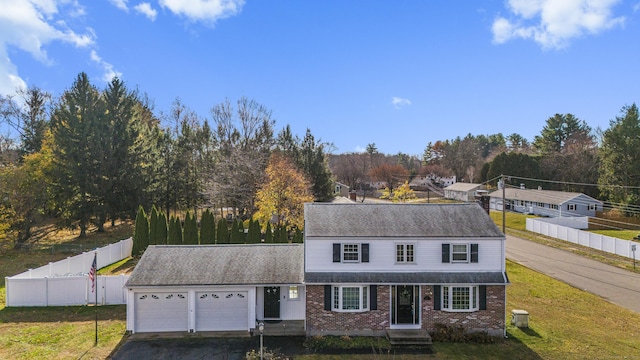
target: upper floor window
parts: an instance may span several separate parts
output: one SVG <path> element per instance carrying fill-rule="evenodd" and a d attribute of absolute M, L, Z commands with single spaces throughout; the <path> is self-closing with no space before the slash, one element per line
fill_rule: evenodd
<path fill-rule="evenodd" d="M 456 243 L 442 243 L 442 263 L 478 263 L 478 258 L 479 248 L 478 244 Z"/>
<path fill-rule="evenodd" d="M 333 262 L 355 263 L 362 262 L 369 262 L 369 244 L 363 243 L 333 243 Z"/>
<path fill-rule="evenodd" d="M 396 244 L 396 262 L 399 263 L 413 263 L 414 261 L 414 244 Z"/>
<path fill-rule="evenodd" d="M 568 210 L 571 211 L 576 211 L 577 205 L 575 204 L 568 204 L 567 207 Z"/>

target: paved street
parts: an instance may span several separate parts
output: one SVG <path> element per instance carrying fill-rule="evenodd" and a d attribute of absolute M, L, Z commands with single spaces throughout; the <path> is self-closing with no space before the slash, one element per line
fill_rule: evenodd
<path fill-rule="evenodd" d="M 507 235 L 506 255 L 508 259 L 567 283 L 571 285 L 602 297 L 615 304 L 640 313 L 640 274 L 633 273 L 628 271 L 558 249 L 553 248 L 530 241 Z"/>

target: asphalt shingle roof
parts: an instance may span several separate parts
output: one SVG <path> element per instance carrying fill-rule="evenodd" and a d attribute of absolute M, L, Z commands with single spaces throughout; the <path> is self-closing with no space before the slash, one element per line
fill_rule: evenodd
<path fill-rule="evenodd" d="M 445 188 L 445 190 L 460 191 L 465 191 L 463 192 L 474 190 L 483 187 L 483 185 L 482 184 L 472 183 L 463 183 L 459 182 L 454 184 L 453 184 Z"/>
<path fill-rule="evenodd" d="M 303 244 L 256 244 L 252 245 L 156 245 L 149 246 L 135 268 L 125 286 L 172 286 L 195 285 L 242 285 L 265 284 L 302 284 L 304 279 L 304 257 Z"/>
<path fill-rule="evenodd" d="M 560 205 L 578 197 L 582 197 L 585 199 L 591 199 L 595 203 L 601 203 L 601 201 L 592 198 L 587 195 L 581 193 L 547 190 L 527 189 L 505 188 L 505 198 L 511 200 L 521 200 L 526 201 Z M 498 190 L 488 194 L 492 198 L 502 198 L 503 190 Z"/>
<path fill-rule="evenodd" d="M 346 204 L 309 203 L 305 205 L 305 234 L 306 238 L 315 237 L 392 237 L 396 238 L 409 237 L 416 237 L 425 238 L 436 237 L 440 238 L 447 237 L 505 237 L 487 214 L 479 205 L 474 203 L 464 204 L 364 204 L 358 203 Z"/>
<path fill-rule="evenodd" d="M 506 273 L 498 272 L 418 272 L 411 273 L 395 272 L 307 272 L 305 279 L 306 283 L 311 284 L 354 283 L 381 284 L 505 284 L 509 282 Z"/>

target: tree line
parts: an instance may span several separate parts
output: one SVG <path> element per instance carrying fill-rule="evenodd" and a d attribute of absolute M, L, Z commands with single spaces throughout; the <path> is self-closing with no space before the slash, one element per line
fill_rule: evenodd
<path fill-rule="evenodd" d="M 640 206 L 640 120 L 636 103 L 622 108 L 620 114 L 610 121 L 608 130 L 593 129 L 584 121 L 572 114 L 556 114 L 548 118 L 541 132 L 531 141 L 516 133 L 506 136 L 500 133 L 488 135 L 472 135 L 428 143 L 421 158 L 405 154 L 387 155 L 378 152 L 375 143 L 369 144 L 364 152 L 331 155 L 330 162 L 336 180 L 366 196 L 371 184 L 377 181 L 392 187 L 419 176 L 437 178 L 456 176 L 457 181 L 496 184 L 501 175 L 512 175 L 507 180 L 507 185 L 518 186 L 523 182 L 527 188 L 541 187 L 551 190 L 581 192 L 599 199 L 609 201 L 628 212 L 630 208 Z M 543 182 L 534 179 L 551 180 Z"/>
<path fill-rule="evenodd" d="M 297 194 L 288 196 L 291 200 L 302 194 L 305 201 L 327 201 L 333 195 L 333 181 L 326 157 L 327 143 L 317 140 L 308 128 L 303 138 L 293 135 L 288 125 L 275 135 L 275 122 L 269 109 L 255 100 L 242 98 L 233 103 L 227 99 L 212 107 L 209 118 L 201 118 L 176 98 L 169 113 L 156 114 L 152 103 L 146 95 L 128 88 L 124 82 L 115 77 L 103 90 L 94 86 L 85 73 L 80 73 L 69 88 L 58 99 L 34 86 L 13 96 L 0 96 L 0 121 L 10 125 L 19 136 L 0 135 L 0 231 L 15 230 L 17 246 L 32 238 L 35 225 L 47 218 L 62 219 L 59 225 L 80 228 L 80 236 L 84 236 L 91 225 L 103 232 L 105 222 L 135 218 L 139 206 L 149 210 L 154 203 L 167 214 L 207 208 L 230 209 L 237 218 L 248 219 L 258 213 L 263 219 L 274 217 L 278 224 L 294 229 L 300 222 L 296 217 L 300 211 L 294 209 L 289 202 L 266 214 L 272 198 L 268 196 L 268 181 L 276 181 L 278 177 L 270 178 L 264 174 L 271 162 L 280 162 L 285 168 L 278 174 L 300 182 Z M 263 198 L 258 202 L 258 195 L 262 190 Z"/>
<path fill-rule="evenodd" d="M 223 217 L 216 222 L 213 212 L 206 208 L 198 220 L 196 213 L 192 214 L 188 210 L 182 219 L 178 216 L 172 216 L 168 219 L 165 213 L 153 206 L 149 215 L 140 205 L 135 220 L 132 255 L 141 256 L 149 245 L 200 245 L 223 244 L 293 243 L 303 243 L 302 231 L 297 227 L 292 233 L 284 226 L 275 224 L 273 229 L 270 222 L 266 222 L 263 231 L 260 222 L 251 218 L 244 221 L 240 219 L 231 217 Z"/>

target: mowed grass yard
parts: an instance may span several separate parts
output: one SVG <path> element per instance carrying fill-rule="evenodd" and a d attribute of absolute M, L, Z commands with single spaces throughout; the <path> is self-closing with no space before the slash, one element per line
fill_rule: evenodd
<path fill-rule="evenodd" d="M 499 339 L 493 344 L 435 343 L 433 355 L 418 355 L 374 356 L 379 359 L 533 359 L 640 359 L 640 314 L 621 308 L 602 299 L 509 261 L 507 269 L 511 283 L 507 291 L 507 339 Z M 67 256 L 39 251 L 23 252 L 7 250 L 0 252 L 0 359 L 105 359 L 125 340 L 125 306 L 112 306 L 98 307 L 99 327 L 99 343 L 94 347 L 94 307 L 5 308 L 5 289 L 4 278 Z M 518 329 L 509 324 L 511 309 L 524 309 L 530 312 L 529 329 Z M 370 359 L 374 355 L 304 355 L 301 359 Z M 125 238 L 117 235 L 113 241 Z"/>

